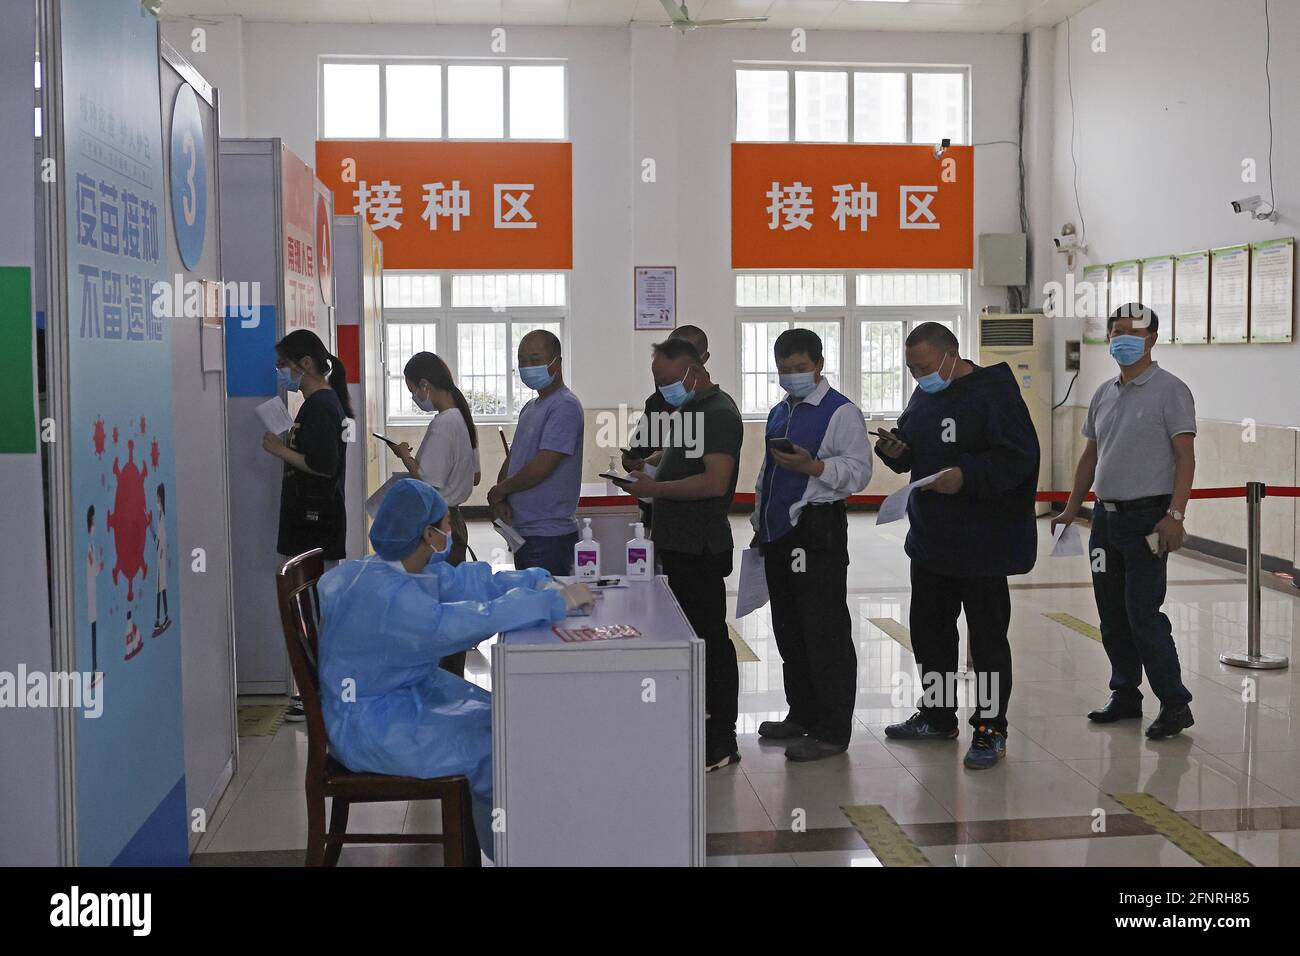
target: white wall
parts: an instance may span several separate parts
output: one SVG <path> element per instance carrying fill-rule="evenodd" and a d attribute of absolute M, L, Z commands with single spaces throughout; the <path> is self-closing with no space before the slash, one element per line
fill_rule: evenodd
<path fill-rule="evenodd" d="M 684 35 L 656 28 L 510 28 L 506 56 L 564 57 L 569 61 L 570 125 L 574 151 L 574 267 L 568 379 L 589 408 L 639 405 L 649 388 L 648 351 L 661 334 L 631 331 L 631 271 L 634 264 L 678 264 L 680 322 L 701 325 L 710 335 L 715 375 L 728 389 L 734 385 L 736 368 L 733 293 L 730 266 L 729 198 L 733 60 L 745 59 L 822 62 L 971 65 L 975 141 L 1016 138 L 1020 36 L 886 33 L 810 33 L 806 55 L 791 54 L 789 33 L 777 30 L 704 30 Z M 242 73 L 233 79 L 195 54 L 195 62 L 216 84 L 242 82 L 242 136 L 279 136 L 304 159 L 315 155 L 317 57 L 330 54 L 489 56 L 490 28 L 245 22 L 235 32 L 209 33 L 209 59 L 220 45 L 242 58 Z M 980 148 L 976 163 L 976 233 L 1017 231 L 1015 148 L 1007 145 Z M 975 308 L 1003 301 L 1004 290 L 975 290 Z M 641 183 L 641 159 L 656 159 L 658 182 Z M 173 42 L 188 41 L 190 21 L 178 21 L 167 29 Z"/>
<path fill-rule="evenodd" d="M 1268 128 L 1265 97 L 1263 0 L 1100 0 L 1071 20 L 1074 101 L 1078 109 L 1075 146 L 1079 167 L 1079 188 L 1090 251 L 1084 262 L 1107 262 L 1293 236 L 1300 232 L 1300 122 L 1294 93 L 1300 86 L 1300 65 L 1293 51 L 1300 32 L 1300 3 L 1290 0 L 1272 2 L 1272 63 L 1275 143 L 1273 164 L 1281 221 L 1274 226 L 1231 213 L 1229 201 L 1258 192 L 1268 198 Z M 1159 346 L 1156 359 L 1190 384 L 1200 418 L 1300 425 L 1300 389 L 1296 389 L 1300 344 L 1220 346 Z M 1078 224 L 1070 149 L 1070 87 L 1067 75 L 1066 26 L 1056 27 L 1055 124 L 1052 225 L 1057 231 L 1065 220 Z M 1084 346 L 1083 370 L 1069 403 L 1086 405 L 1097 386 L 1116 368 L 1102 346 Z M 1060 320 L 1056 356 L 1058 402 L 1064 391 L 1063 339 L 1080 337 L 1081 322 Z M 1258 161 L 1260 183 L 1241 182 L 1242 161 L 1249 156 Z M 1107 53 L 1091 52 L 1092 30 L 1105 29 Z M 1055 254 L 1054 278 L 1064 280 L 1064 257 Z"/>

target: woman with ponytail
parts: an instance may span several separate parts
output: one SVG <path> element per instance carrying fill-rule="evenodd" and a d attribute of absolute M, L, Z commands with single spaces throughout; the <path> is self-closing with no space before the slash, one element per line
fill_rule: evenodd
<path fill-rule="evenodd" d="M 304 399 L 285 440 L 270 432 L 263 434 L 263 449 L 284 462 L 281 495 L 277 551 L 288 558 L 319 547 L 323 550 L 327 568 L 345 557 L 346 521 L 344 490 L 345 458 L 344 419 L 353 417 L 344 366 L 312 331 L 300 328 L 286 335 L 276 346 L 276 372 L 281 389 L 300 392 Z M 285 720 L 300 721 L 305 719 L 300 700 L 295 696 Z"/>
<path fill-rule="evenodd" d="M 479 480 L 479 457 L 476 430 L 468 403 L 453 380 L 447 364 L 434 353 L 425 351 L 414 354 L 404 367 L 405 381 L 414 403 L 422 411 L 435 413 L 416 452 L 405 442 L 391 447 L 412 477 L 424 481 L 438 491 L 448 503 L 452 534 L 451 552 L 446 560 L 449 565 L 459 565 L 465 560 L 467 549 L 467 530 L 460 508 Z M 443 668 L 463 676 L 464 652 L 443 660 Z"/>
<path fill-rule="evenodd" d="M 449 564 L 460 564 L 466 556 L 467 538 L 465 524 L 458 508 L 469 496 L 478 479 L 479 467 L 477 432 L 467 400 L 454 382 L 447 364 L 435 354 L 427 351 L 414 354 L 404 368 L 405 382 L 415 405 L 423 411 L 435 413 L 416 453 L 405 443 L 395 446 L 394 450 L 411 476 L 424 481 L 436 489 L 449 504 L 452 519 L 453 543 Z"/>

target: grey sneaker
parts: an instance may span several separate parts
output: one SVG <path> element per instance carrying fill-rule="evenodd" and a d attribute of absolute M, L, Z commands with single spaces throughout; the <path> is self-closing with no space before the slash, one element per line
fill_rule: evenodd
<path fill-rule="evenodd" d="M 902 723 L 888 725 L 885 729 L 886 736 L 891 739 L 912 740 L 945 739 L 956 739 L 959 735 L 959 730 L 955 724 L 950 728 L 937 727 L 931 723 L 930 719 L 918 711 Z"/>
<path fill-rule="evenodd" d="M 814 737 L 808 736 L 795 741 L 788 746 L 784 754 L 788 760 L 801 762 L 818 760 L 844 753 L 847 749 L 847 744 L 835 744 L 820 740 Z"/>

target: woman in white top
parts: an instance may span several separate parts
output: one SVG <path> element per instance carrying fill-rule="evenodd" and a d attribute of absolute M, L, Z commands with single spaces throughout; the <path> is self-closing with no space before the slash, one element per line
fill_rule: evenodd
<path fill-rule="evenodd" d="M 404 368 L 405 382 L 415 405 L 423 411 L 435 412 L 417 452 L 413 453 L 408 443 L 403 442 L 393 449 L 412 477 L 424 481 L 437 490 L 448 503 L 452 534 L 451 550 L 446 560 L 449 565 L 459 565 L 465 560 L 467 551 L 467 529 L 459 508 L 481 479 L 476 429 L 467 400 L 454 382 L 447 364 L 434 353 L 423 351 L 413 355 Z M 463 677 L 465 651 L 442 659 L 442 668 Z"/>
<path fill-rule="evenodd" d="M 466 528 L 458 508 L 468 497 L 480 478 L 477 433 L 467 401 L 453 381 L 448 366 L 436 354 L 425 351 L 414 354 L 404 368 L 405 382 L 415 405 L 423 411 L 435 412 L 418 450 L 413 453 L 408 443 L 402 443 L 393 449 L 411 476 L 424 481 L 439 491 L 450 507 L 453 536 L 452 551 L 446 563 L 457 565 L 464 561 L 467 544 Z"/>

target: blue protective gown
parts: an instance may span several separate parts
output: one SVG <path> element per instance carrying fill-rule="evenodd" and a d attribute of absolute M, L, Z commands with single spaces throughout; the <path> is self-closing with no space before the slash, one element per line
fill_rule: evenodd
<path fill-rule="evenodd" d="M 426 778 L 463 773 L 470 781 L 480 842 L 491 853 L 489 822 L 492 796 L 490 696 L 486 691 L 438 667 L 441 658 L 471 648 L 493 634 L 561 620 L 567 613 L 561 592 L 545 588 L 551 576 L 541 568 L 493 573 L 487 562 L 469 562 L 453 567 L 439 561 L 418 574 L 409 573 L 398 563 L 373 556 L 344 562 L 324 575 L 318 583 L 321 613 L 320 655 L 321 703 L 332 754 L 351 770 Z M 355 701 L 346 699 L 354 685 Z"/>

